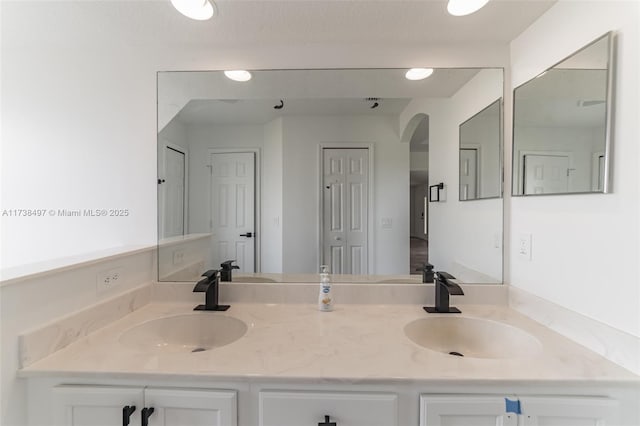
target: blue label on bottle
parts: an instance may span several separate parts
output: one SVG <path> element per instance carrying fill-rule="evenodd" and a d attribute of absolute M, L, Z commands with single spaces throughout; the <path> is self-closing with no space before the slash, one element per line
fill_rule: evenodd
<path fill-rule="evenodd" d="M 330 292 L 330 288 L 327 287 L 323 287 L 322 290 L 322 292 L 326 294 Z"/>

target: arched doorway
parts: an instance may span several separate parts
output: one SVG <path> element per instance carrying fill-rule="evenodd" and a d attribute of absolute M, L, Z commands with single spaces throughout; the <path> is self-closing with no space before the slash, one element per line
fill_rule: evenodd
<path fill-rule="evenodd" d="M 428 198 L 429 132 L 429 116 L 419 112 L 408 122 L 402 135 L 401 142 L 408 143 L 410 148 L 409 211 L 410 237 L 408 242 L 410 249 L 410 262 L 409 266 L 411 274 L 420 274 L 420 270 L 424 264 L 428 262 Z"/>

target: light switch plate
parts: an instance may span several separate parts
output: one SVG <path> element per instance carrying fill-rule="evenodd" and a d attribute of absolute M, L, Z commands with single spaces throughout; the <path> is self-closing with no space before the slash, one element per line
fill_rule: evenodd
<path fill-rule="evenodd" d="M 500 249 L 502 246 L 502 236 L 500 232 L 495 232 L 494 235 L 494 245 L 493 245 L 495 249 Z"/>

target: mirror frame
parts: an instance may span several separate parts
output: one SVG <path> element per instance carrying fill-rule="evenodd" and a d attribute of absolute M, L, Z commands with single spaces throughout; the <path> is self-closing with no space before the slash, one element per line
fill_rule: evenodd
<path fill-rule="evenodd" d="M 613 161 L 612 157 L 613 127 L 615 92 L 616 58 L 616 33 L 613 31 L 609 31 L 568 55 L 528 80 L 515 87 L 512 92 L 512 134 L 511 147 L 512 151 L 511 160 L 511 197 L 520 197 L 557 196 L 566 195 L 607 194 L 612 192 L 612 173 Z M 514 173 L 516 161 L 515 129 L 516 111 L 516 90 L 530 82 L 540 77 L 550 70 L 605 38 L 608 39 L 606 87 L 605 116 L 605 130 L 604 151 L 605 155 L 604 164 L 604 174 L 603 187 L 602 191 L 574 192 L 565 192 L 534 194 L 522 194 L 516 193 L 517 184 Z"/>

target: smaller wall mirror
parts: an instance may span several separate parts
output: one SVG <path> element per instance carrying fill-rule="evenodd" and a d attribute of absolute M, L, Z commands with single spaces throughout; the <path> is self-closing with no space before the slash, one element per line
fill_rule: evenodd
<path fill-rule="evenodd" d="M 613 33 L 608 33 L 514 90 L 513 165 L 512 187 L 514 196 L 580 193 L 609 193 L 609 158 L 612 98 L 613 54 Z"/>
<path fill-rule="evenodd" d="M 502 99 L 498 99 L 459 126 L 459 201 L 466 201 L 501 197 L 501 109 L 501 103 Z"/>

